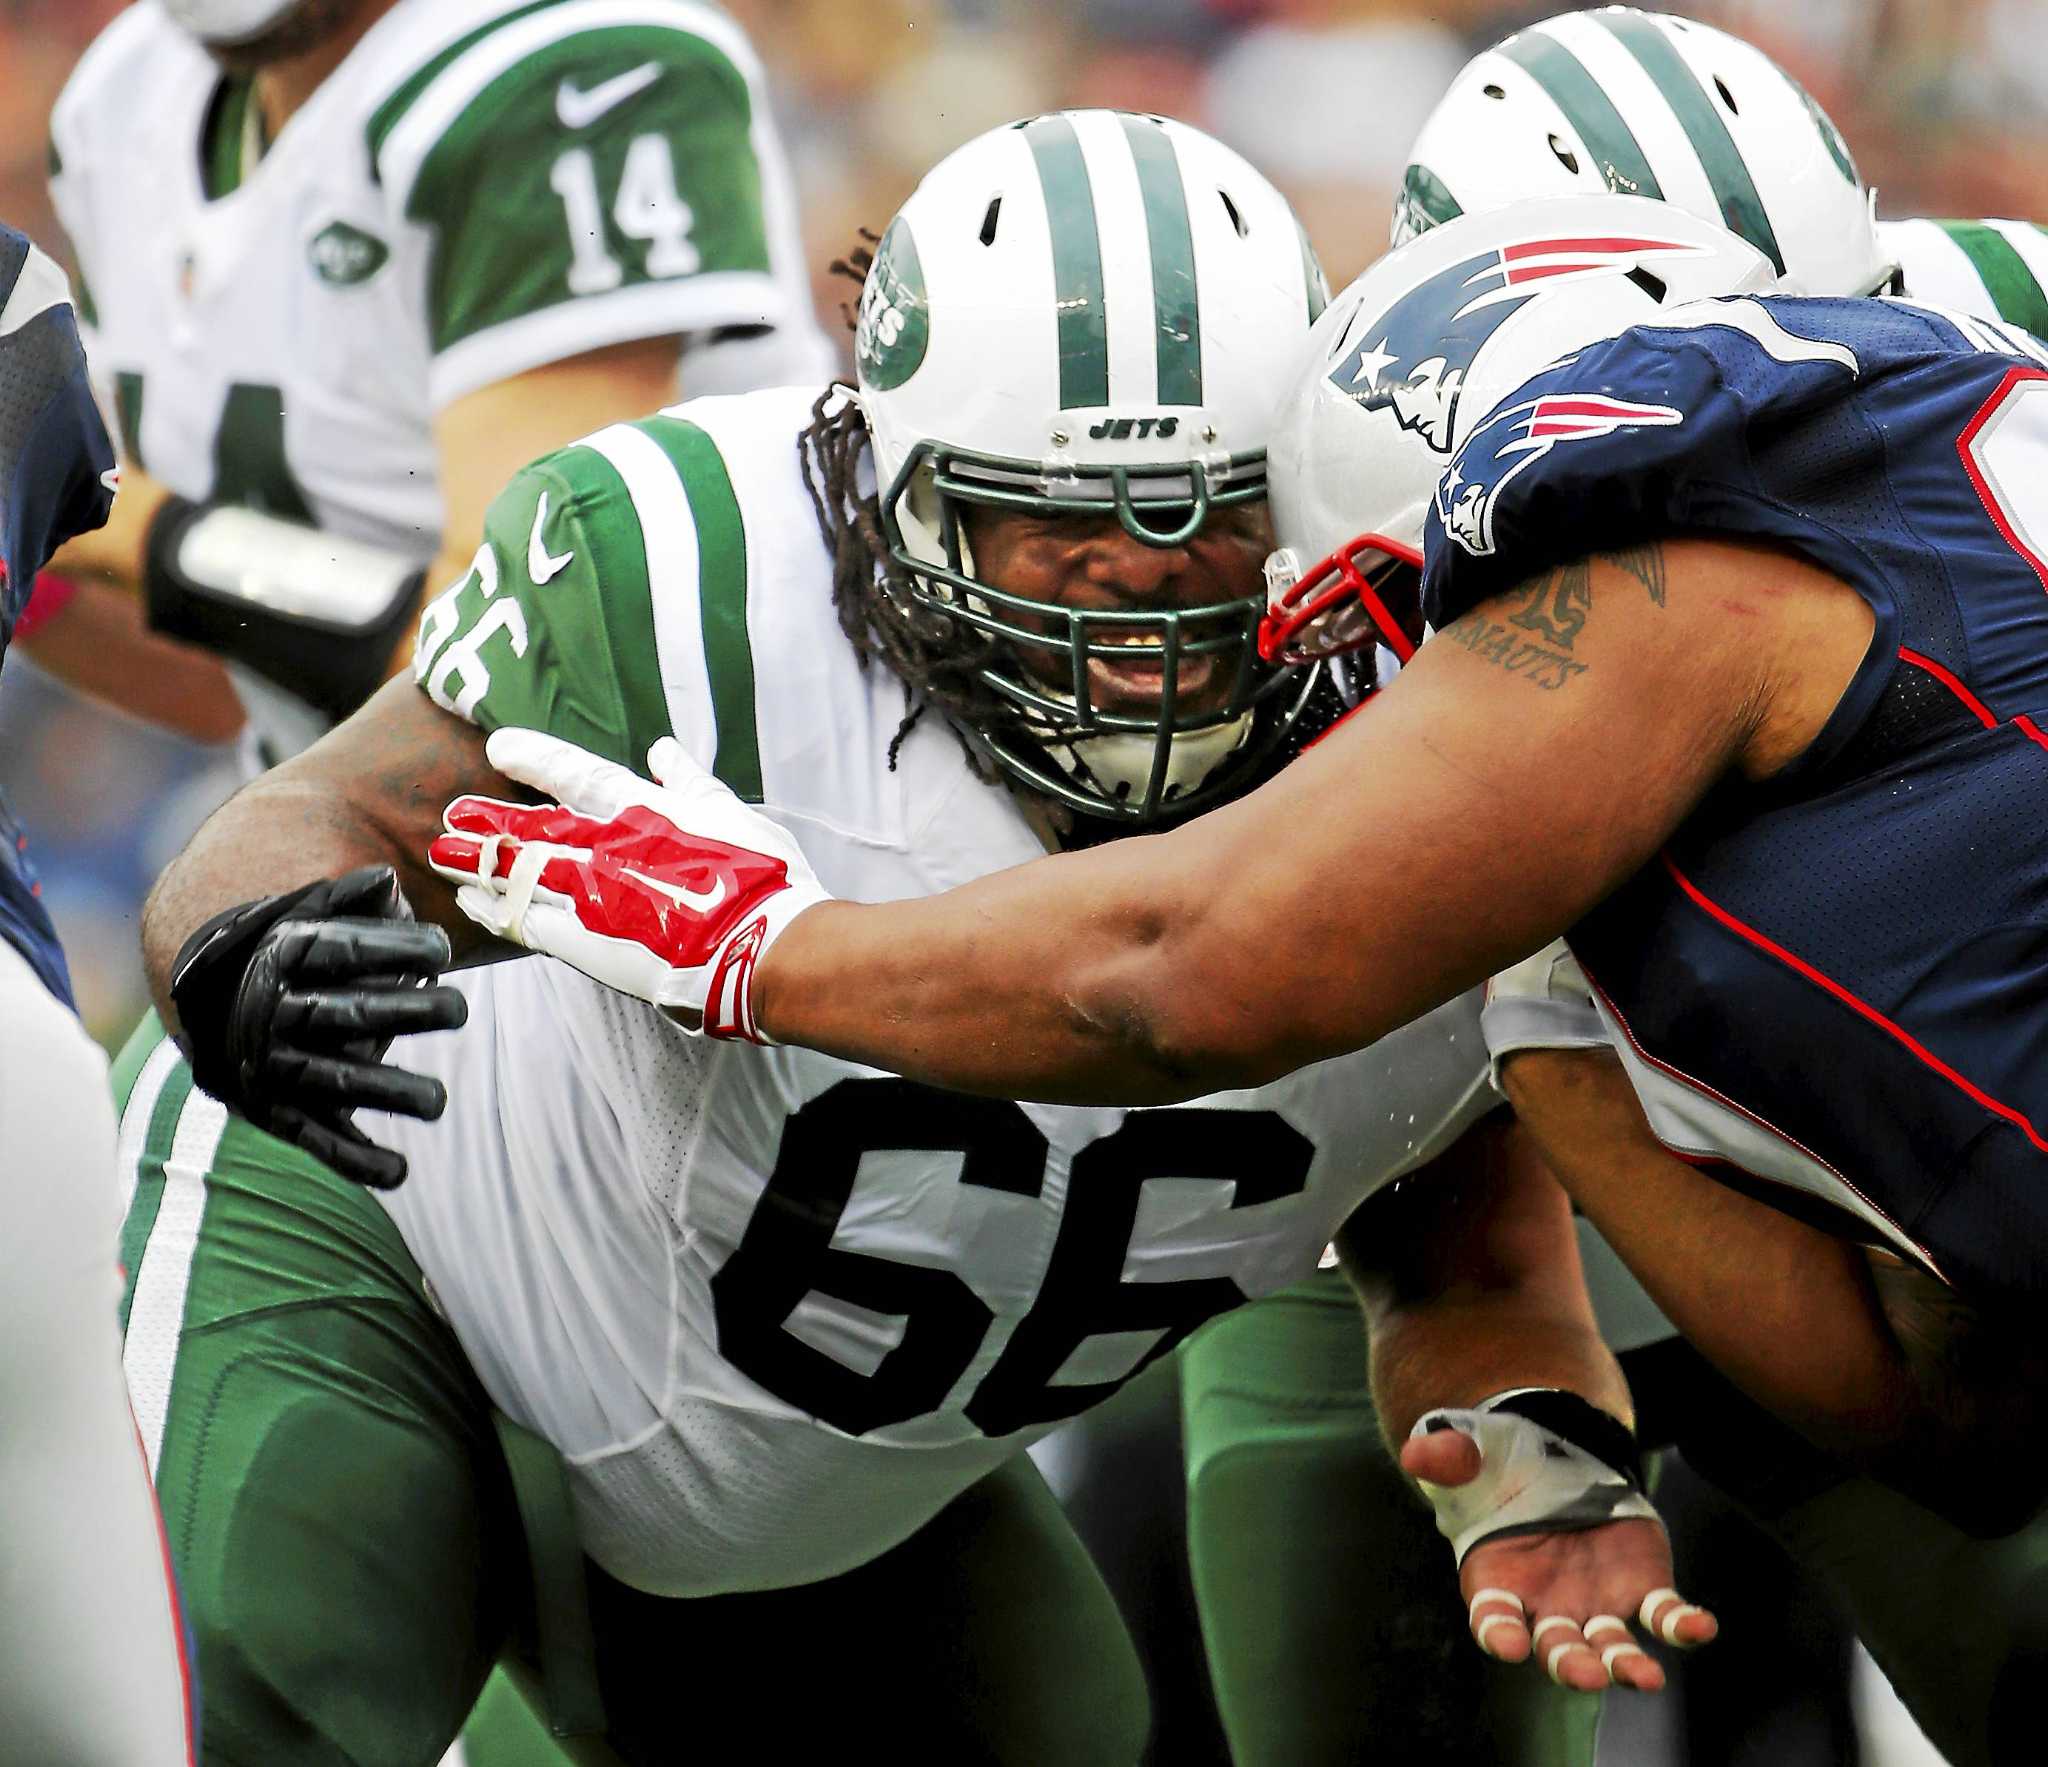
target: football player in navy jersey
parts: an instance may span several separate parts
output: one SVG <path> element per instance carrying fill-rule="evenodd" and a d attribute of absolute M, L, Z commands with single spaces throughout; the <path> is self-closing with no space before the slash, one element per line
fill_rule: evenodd
<path fill-rule="evenodd" d="M 498 932 L 617 979 L 640 949 L 637 990 L 721 1031 L 802 1042 L 949 1085 L 1035 1097 L 1152 1102 L 1277 1074 L 1366 1040 L 1566 931 L 1590 972 L 1658 1135 L 1566 1180 L 1674 1320 L 1743 1385 L 1827 1447 L 1979 1532 L 2015 1527 L 2040 1504 L 2038 1307 L 2048 1276 L 2041 957 L 2048 945 L 2048 825 L 2037 811 L 2048 752 L 2048 512 L 2038 497 L 2048 351 L 2013 329 L 1900 304 L 1775 300 L 1762 254 L 1670 208 L 1612 196 L 1545 204 L 1450 223 L 1382 261 L 1321 321 L 1276 467 L 1276 514 L 1287 549 L 1269 634 L 1279 649 L 1379 638 L 1414 660 L 1278 783 L 1167 836 L 1044 861 L 920 902 L 775 909 L 806 877 L 736 883 L 752 814 L 695 774 L 632 790 L 675 830 L 656 873 L 702 909 L 610 865 L 604 817 L 548 824 L 553 851 L 517 864 L 527 813 L 504 811 L 502 838 L 448 843 L 442 863 L 476 871 L 465 906 Z M 1353 391 L 1375 374 L 1455 383 L 1444 446 Z M 1480 1450 L 1458 1421 L 1407 1445 L 1406 1470 L 1441 1486 L 1474 1472 Z M 521 773 L 570 804 L 615 790 L 602 768 L 528 752 Z M 1476 302 L 1507 312 L 1458 362 L 1440 347 Z M 974 1034 L 1000 999 L 1004 1036 Z M 1735 298 L 1686 306 L 1704 282 Z"/>
<path fill-rule="evenodd" d="M 0 1728 L 9 1759 L 147 1767 L 191 1762 L 191 1701 L 178 1614 L 146 1468 L 127 1407 L 117 1323 L 115 1129 L 104 1058 L 75 1017 L 65 962 L 14 824 L 0 805 L 0 1225 L 8 1260 L 0 1298 L 0 1512 L 7 1532 L 0 1554 Z M 113 497 L 114 457 L 86 382 L 83 354 L 64 274 L 21 233 L 0 224 L 0 651 L 4 651 L 43 562 L 60 542 L 104 523 Z"/>
<path fill-rule="evenodd" d="M 1412 1728 L 1434 1704 L 1489 1762 L 1532 1748 L 1525 1717 L 1512 1738 L 1460 1686 L 1485 1686 L 1486 1669 L 1420 1647 L 1416 1613 L 1397 1598 L 1442 1550 L 1413 1506 L 1382 1500 L 1399 1476 L 1379 1441 L 1351 1286 L 1334 1269 L 1211 1323 L 1181 1353 L 1190 1561 L 1219 1706 L 1239 1765 L 1350 1761 Z M 2022 222 L 1881 221 L 1847 144 L 1815 100 L 1762 50 L 1694 19 L 1605 5 L 1526 25 L 1470 61 L 1415 137 L 1390 229 L 1396 246 L 1457 215 L 1601 189 L 1656 196 L 1737 232 L 1783 268 L 1787 292 L 1848 296 L 1888 290 L 2048 335 L 2048 234 Z M 1928 1735 L 1957 1763 L 1980 1758 L 1986 1681 L 2048 1608 L 2029 1580 L 2048 1553 L 2048 1519 L 1998 1543 L 1969 1542 L 1936 1517 L 1809 1449 L 1725 1384 L 1663 1319 L 1582 1217 L 1580 1227 L 1594 1306 L 1629 1378 L 1645 1449 L 1670 1441 L 1807 1573 L 1819 1572 Z M 1855 1721 L 1839 1664 L 1847 1635 L 1823 1636 L 1781 1556 L 1757 1542 L 1761 1583 L 1737 1582 L 1717 1550 L 1718 1606 L 1732 1642 L 1686 1670 L 1683 1703 L 1694 1749 L 1711 1749 L 1720 1726 L 1800 1722 L 1842 1748 Z M 1531 1048 L 1548 1039 L 1609 1064 L 1605 1027 L 1563 967 L 1547 962 L 1498 982 L 1489 1022 Z M 1444 374 L 1383 382 L 1377 401 L 1419 416 Z M 1738 1685 L 1750 1695 L 1736 1721 L 1716 1690 Z M 1717 1541 L 1743 1536 L 1739 1522 L 1715 1505 Z M 1572 1758 L 1593 1760 L 1591 1712 Z M 1501 309 L 1477 308 L 1463 323 L 1483 324 Z"/>

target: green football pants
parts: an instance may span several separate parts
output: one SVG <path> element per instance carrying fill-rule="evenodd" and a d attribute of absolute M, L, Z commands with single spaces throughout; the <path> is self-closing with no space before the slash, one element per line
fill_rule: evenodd
<path fill-rule="evenodd" d="M 252 1767 L 431 1767 L 455 1736 L 500 1651 L 529 1637 L 528 1553 L 490 1406 L 389 1217 L 366 1193 L 226 1112 L 192 1087 L 189 1069 L 151 1023 L 116 1070 L 134 1195 L 125 1226 L 127 1369 L 195 1639 L 206 1762 Z M 748 1690 L 749 1753 L 764 1760 L 840 1752 L 865 1740 L 906 1758 L 1118 1764 L 1137 1761 L 1149 1721 L 1142 1671 L 1109 1592 L 1035 1469 L 1020 1455 L 882 1558 L 838 1578 L 803 1588 L 679 1601 L 645 1596 L 584 1565 L 609 1747 L 630 1764 L 702 1759 L 707 1691 Z M 551 1754 L 517 1700 L 495 1689 L 474 1739 L 473 1767 L 539 1767 Z"/>
<path fill-rule="evenodd" d="M 1444 1541 L 1382 1444 L 1367 1388 L 1364 1327 L 1357 1304 L 1340 1273 L 1332 1271 L 1221 1316 L 1188 1341 L 1181 1352 L 1191 1566 L 1219 1711 L 1238 1767 L 1322 1767 L 1378 1760 L 1448 1767 L 1574 1767 L 1592 1760 L 1600 1702 L 1569 1694 L 1530 1669 L 1494 1663 L 1471 1645 Z"/>

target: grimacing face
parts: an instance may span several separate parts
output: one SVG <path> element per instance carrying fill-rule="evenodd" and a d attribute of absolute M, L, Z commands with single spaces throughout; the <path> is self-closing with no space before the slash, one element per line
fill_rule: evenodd
<path fill-rule="evenodd" d="M 969 505 L 962 514 L 976 575 L 993 587 L 1054 609 L 1164 613 L 1263 596 L 1263 562 L 1272 545 L 1270 517 L 1264 502 L 1214 511 L 1194 538 L 1179 547 L 1152 547 L 1127 533 L 1114 516 L 1045 515 Z M 1131 631 L 1129 660 L 1092 654 L 1087 661 L 1091 696 L 1099 710 L 1142 715 L 1161 703 L 1164 669 L 1157 642 Z M 1201 715 L 1222 709 L 1231 694 L 1235 669 L 1223 654 L 1183 655 L 1177 673 L 1178 703 L 1182 715 Z M 1018 665 L 1033 681 L 1063 690 L 1070 670 L 1063 621 L 1047 620 L 1043 627 L 1051 641 L 1044 649 L 1018 646 Z M 1191 637 L 1219 636 L 1224 627 L 1189 631 Z"/>

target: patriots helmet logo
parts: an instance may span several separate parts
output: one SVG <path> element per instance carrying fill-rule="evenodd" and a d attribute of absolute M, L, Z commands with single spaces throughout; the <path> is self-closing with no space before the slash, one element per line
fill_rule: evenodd
<path fill-rule="evenodd" d="M 1560 444 L 1609 436 L 1624 428 L 1673 426 L 1684 422 L 1684 412 L 1670 406 L 1629 401 L 1601 393 L 1555 393 L 1508 406 L 1490 416 L 1466 441 L 1439 482 L 1435 498 L 1436 515 L 1452 539 L 1473 556 L 1488 556 L 1496 550 L 1492 516 L 1502 491 L 1517 476 Z"/>
<path fill-rule="evenodd" d="M 1534 238 L 1487 251 L 1435 274 L 1389 307 L 1330 371 L 1329 382 L 1367 410 L 1390 409 L 1403 430 L 1418 433 L 1435 452 L 1452 453 L 1458 403 L 1472 365 L 1492 335 L 1536 294 L 1561 283 L 1640 271 L 1646 259 L 1708 256 L 1706 246 L 1673 240 L 1634 237 Z"/>

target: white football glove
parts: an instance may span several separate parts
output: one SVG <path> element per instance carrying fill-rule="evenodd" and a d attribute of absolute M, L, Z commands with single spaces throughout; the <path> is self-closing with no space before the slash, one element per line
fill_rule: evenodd
<path fill-rule="evenodd" d="M 671 736 L 654 744 L 647 761 L 654 784 L 625 767 L 538 731 L 507 727 L 490 735 L 486 755 L 499 771 L 556 801 L 532 806 L 466 795 L 450 803 L 428 857 L 435 870 L 458 885 L 457 902 L 465 915 L 499 937 L 565 962 L 604 984 L 679 1014 L 684 1027 L 717 1037 L 769 1042 L 754 1023 L 751 983 L 760 956 L 799 913 L 827 897 L 794 839 L 691 759 Z"/>
<path fill-rule="evenodd" d="M 1503 1060 L 1517 1051 L 1538 1048 L 1609 1048 L 1612 1042 L 1581 967 L 1560 939 L 1488 981 L 1481 1022 L 1494 1086 L 1499 1090 Z"/>

